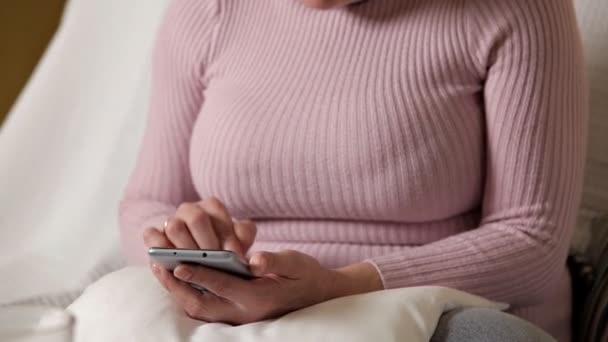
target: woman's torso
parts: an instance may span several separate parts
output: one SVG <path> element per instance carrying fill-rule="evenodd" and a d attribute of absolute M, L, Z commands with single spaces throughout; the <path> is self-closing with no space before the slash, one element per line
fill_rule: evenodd
<path fill-rule="evenodd" d="M 478 227 L 484 190 L 485 154 L 485 129 L 483 101 L 484 68 L 471 51 L 478 46 L 469 36 L 471 27 L 466 14 L 467 1 L 414 1 L 384 0 L 370 1 L 350 8 L 331 11 L 315 11 L 286 0 L 244 1 L 222 1 L 217 30 L 205 67 L 205 101 L 193 130 L 190 153 L 190 166 L 194 185 L 201 198 L 213 195 L 221 198 L 234 216 L 255 218 L 259 231 L 253 250 L 297 249 L 315 256 L 325 265 L 335 267 L 437 240 Z M 569 318 L 569 284 L 565 275 L 553 292 L 524 308 L 516 308 L 516 313 L 554 332 Z M 560 316 L 545 324 L 542 320 L 556 305 L 561 308 Z"/>

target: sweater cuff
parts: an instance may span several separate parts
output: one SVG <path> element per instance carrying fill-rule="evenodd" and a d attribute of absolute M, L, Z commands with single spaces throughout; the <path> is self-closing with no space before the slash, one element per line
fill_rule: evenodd
<path fill-rule="evenodd" d="M 391 289 L 417 285 L 413 278 L 413 274 L 408 271 L 407 258 L 401 254 L 399 255 L 390 255 L 377 257 L 366 260 L 365 261 L 373 265 L 379 273 L 384 289 Z"/>
<path fill-rule="evenodd" d="M 422 247 L 411 247 L 394 254 L 390 254 L 371 258 L 365 261 L 370 263 L 376 268 L 380 275 L 384 288 L 387 289 L 427 285 L 441 283 L 446 279 L 443 278 L 452 272 L 446 270 L 446 265 L 452 265 L 455 270 L 459 268 L 458 265 L 454 265 L 454 260 L 446 260 L 445 255 L 439 251 L 432 250 Z"/>
<path fill-rule="evenodd" d="M 451 287 L 459 289 L 472 290 L 470 282 L 471 277 L 479 277 L 489 286 L 493 288 L 497 287 L 502 278 L 488 275 L 497 274 L 496 265 L 505 264 L 501 253 L 493 259 L 488 257 L 478 258 L 471 257 L 472 252 L 468 251 L 457 244 L 444 244 L 433 246 L 429 245 L 425 246 L 407 248 L 396 253 L 371 258 L 366 261 L 371 263 L 379 272 L 385 289 L 430 285 L 435 285 Z"/>
<path fill-rule="evenodd" d="M 382 285 L 384 289 L 388 289 L 386 281 L 384 272 L 382 270 L 379 266 L 375 261 L 376 260 L 369 259 L 362 261 L 370 264 L 376 269 L 380 277 Z"/>

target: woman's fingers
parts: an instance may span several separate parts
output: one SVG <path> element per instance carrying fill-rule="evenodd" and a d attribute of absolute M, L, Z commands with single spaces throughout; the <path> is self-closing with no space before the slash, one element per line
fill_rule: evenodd
<path fill-rule="evenodd" d="M 241 256 L 244 256 L 244 249 L 241 243 L 237 237 L 233 228 L 234 224 L 232 218 L 223 203 L 213 196 L 199 203 L 201 207 L 204 210 L 211 220 L 214 230 L 217 235 L 221 249 L 232 251 Z"/>
<path fill-rule="evenodd" d="M 229 317 L 234 317 L 235 308 L 234 304 L 220 298 L 212 294 L 205 294 L 193 288 L 187 283 L 176 279 L 171 273 L 164 269 L 159 265 L 152 265 L 153 272 L 161 284 L 172 296 L 180 307 L 192 318 L 209 322 L 229 321 Z"/>
<path fill-rule="evenodd" d="M 176 217 L 182 220 L 186 225 L 198 248 L 205 249 L 220 249 L 220 242 L 217 236 L 210 218 L 208 214 L 197 203 L 185 203 L 180 205 L 176 213 Z"/>
<path fill-rule="evenodd" d="M 197 249 L 197 244 L 193 238 L 190 231 L 184 222 L 180 219 L 172 217 L 167 219 L 164 230 L 165 234 L 172 244 L 178 248 Z"/>
<path fill-rule="evenodd" d="M 174 271 L 173 273 L 176 278 L 189 283 L 193 283 L 203 287 L 217 296 L 233 301 L 237 300 L 243 297 L 244 294 L 251 289 L 249 282 L 236 276 L 212 269 L 211 268 L 187 265 L 179 265 Z"/>
<path fill-rule="evenodd" d="M 164 232 L 170 243 L 179 248 L 221 249 L 231 251 L 244 258 L 244 256 L 254 242 L 257 231 L 254 222 L 247 220 L 238 221 L 233 219 L 222 202 L 213 196 L 203 201 L 196 203 L 184 203 L 179 206 L 174 217 L 168 219 Z"/>
<path fill-rule="evenodd" d="M 256 276 L 260 276 L 268 274 L 276 274 L 289 279 L 296 279 L 300 277 L 302 272 L 306 271 L 306 263 L 305 256 L 298 252 L 290 250 L 286 250 L 278 252 L 270 252 L 262 251 L 254 253 L 250 259 L 250 264 L 251 270 Z"/>
<path fill-rule="evenodd" d="M 144 242 L 147 247 L 173 248 L 175 246 L 171 242 L 166 236 L 166 235 L 161 232 L 155 228 L 148 228 L 144 230 L 143 235 Z"/>
<path fill-rule="evenodd" d="M 255 223 L 250 220 L 239 220 L 234 223 L 233 227 L 236 236 L 240 243 L 243 249 L 243 252 L 246 253 L 250 248 L 254 242 L 257 233 L 257 229 Z"/>

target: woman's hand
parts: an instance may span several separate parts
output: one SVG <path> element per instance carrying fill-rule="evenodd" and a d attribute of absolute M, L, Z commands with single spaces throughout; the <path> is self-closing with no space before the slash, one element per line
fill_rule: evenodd
<path fill-rule="evenodd" d="M 193 203 L 184 203 L 179 206 L 174 216 L 167 219 L 163 232 L 156 228 L 149 228 L 144 231 L 143 236 L 146 247 L 170 247 L 196 249 L 219 249 L 231 251 L 244 258 L 245 254 L 254 242 L 256 231 L 255 224 L 249 220 L 234 221 L 222 202 L 214 197 L 202 201 Z"/>
<path fill-rule="evenodd" d="M 380 278 L 374 267 L 367 263 L 355 264 L 339 270 L 333 270 L 322 267 L 316 259 L 296 251 L 283 251 L 278 253 L 264 252 L 254 253 L 249 262 L 251 270 L 258 278 L 246 280 L 218 271 L 201 266 L 179 265 L 172 274 L 160 266 L 152 265 L 153 271 L 158 279 L 190 317 L 209 322 L 223 322 L 233 324 L 245 324 L 279 316 L 288 312 L 313 305 L 333 298 L 382 289 Z M 192 288 L 188 283 L 194 283 L 207 289 L 212 293 L 204 293 Z"/>

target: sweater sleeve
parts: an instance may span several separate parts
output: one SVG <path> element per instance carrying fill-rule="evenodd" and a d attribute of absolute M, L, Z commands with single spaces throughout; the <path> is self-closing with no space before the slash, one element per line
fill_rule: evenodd
<path fill-rule="evenodd" d="M 571 0 L 524 0 L 490 1 L 468 1 L 471 6 L 467 11 L 471 52 L 478 64 L 477 68 L 484 81 L 483 97 L 485 105 L 486 139 L 486 159 L 485 189 L 482 201 L 482 220 L 477 228 L 436 242 L 368 260 L 378 269 L 386 288 L 426 285 L 443 285 L 516 305 L 525 305 L 548 289 L 563 274 L 570 239 L 580 199 L 586 140 L 586 90 L 580 40 Z"/>
<path fill-rule="evenodd" d="M 212 1 L 186 0 L 174 0 L 169 6 L 159 30 L 152 56 L 152 80 L 147 123 L 136 164 L 129 181 L 119 208 L 119 221 L 122 248 L 130 263 L 142 263 L 147 261 L 146 249 L 142 237 L 143 230 L 148 227 L 160 227 L 166 218 L 175 212 L 177 206 L 182 202 L 198 200 L 198 196 L 193 186 L 189 166 L 189 147 L 192 129 L 203 102 L 204 81 L 203 72 L 205 61 L 213 38 L 215 9 Z"/>

